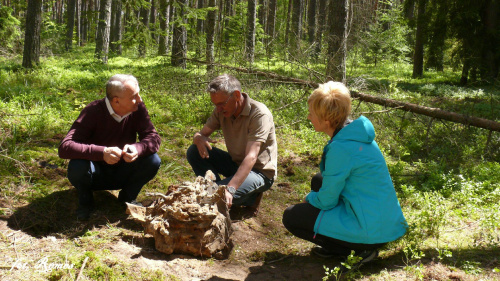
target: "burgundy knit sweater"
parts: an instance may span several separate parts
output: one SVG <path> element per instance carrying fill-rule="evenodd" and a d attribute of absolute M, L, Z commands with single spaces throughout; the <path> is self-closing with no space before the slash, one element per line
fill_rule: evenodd
<path fill-rule="evenodd" d="M 139 157 L 152 154 L 157 152 L 160 146 L 161 140 L 151 121 L 147 110 L 143 102 L 140 104 L 138 110 L 129 115 L 119 123 L 110 114 L 106 106 L 105 99 L 100 99 L 88 104 L 82 111 L 59 146 L 59 157 L 66 159 L 84 159 L 94 161 L 103 161 L 103 152 L 106 147 L 111 147 L 115 146 L 121 149 L 127 144 L 133 144 L 137 149 Z"/>

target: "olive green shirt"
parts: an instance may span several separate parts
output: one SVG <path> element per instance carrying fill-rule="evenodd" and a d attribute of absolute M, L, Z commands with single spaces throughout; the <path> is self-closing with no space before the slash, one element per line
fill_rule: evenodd
<path fill-rule="evenodd" d="M 226 118 L 215 109 L 207 121 L 205 125 L 214 130 L 222 129 L 228 152 L 234 162 L 240 165 L 245 157 L 246 148 L 248 141 L 256 141 L 262 143 L 256 162 L 253 168 L 258 170 L 264 174 L 268 179 L 275 179 L 277 175 L 277 146 L 274 123 L 272 114 L 265 105 L 250 98 L 246 93 L 241 93 L 245 97 L 244 108 L 238 117 L 231 116 L 230 118 Z"/>

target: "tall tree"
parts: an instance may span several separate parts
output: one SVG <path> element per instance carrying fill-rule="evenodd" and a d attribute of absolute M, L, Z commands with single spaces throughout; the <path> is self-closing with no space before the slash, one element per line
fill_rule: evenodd
<path fill-rule="evenodd" d="M 255 45 L 256 23 L 256 12 L 257 0 L 248 0 L 247 19 L 247 26 L 246 45 L 246 49 L 245 51 L 247 59 L 251 64 L 254 62 L 255 50 Z"/>
<path fill-rule="evenodd" d="M 186 66 L 187 42 L 187 31 L 185 26 L 186 22 L 185 14 L 189 4 L 189 0 L 176 0 L 177 5 L 176 12 L 176 19 L 174 22 L 173 30 L 171 64 L 174 66 L 185 68 Z"/>
<path fill-rule="evenodd" d="M 314 44 L 316 41 L 315 34 L 316 36 L 316 31 L 317 23 L 316 25 L 317 5 L 317 0 L 309 0 L 308 11 L 308 18 L 307 16 L 308 22 L 308 27 L 307 25 L 308 31 L 308 40 L 310 44 Z"/>
<path fill-rule="evenodd" d="M 267 14 L 266 27 L 265 29 L 267 37 L 266 46 L 266 51 L 269 57 L 271 55 L 272 51 L 272 45 L 274 41 L 275 37 L 276 12 L 277 10 L 277 1 L 275 0 L 268 0 L 268 9 Z"/>
<path fill-rule="evenodd" d="M 428 58 L 426 63 L 427 67 L 434 68 L 439 71 L 443 71 L 444 67 L 444 63 L 445 41 L 447 37 L 448 19 L 448 0 L 440 0 L 436 1 L 431 1 L 431 6 L 430 11 L 434 10 L 436 12 L 431 21 L 429 33 L 428 55 L 427 56 Z"/>
<path fill-rule="evenodd" d="M 88 41 L 88 35 L 90 26 L 89 21 L 90 16 L 89 15 L 89 0 L 81 0 L 81 16 L 80 18 L 81 22 L 80 26 L 81 30 L 81 35 L 80 44 L 83 45 Z"/>
<path fill-rule="evenodd" d="M 413 72 L 412 77 L 415 78 L 422 77 L 423 73 L 424 59 L 424 44 L 426 32 L 426 24 L 427 20 L 426 9 L 428 0 L 417 0 L 417 5 L 418 9 L 417 16 L 417 23 L 415 40 L 415 44 L 413 60 Z"/>
<path fill-rule="evenodd" d="M 213 70 L 214 54 L 214 47 L 215 31 L 216 19 L 217 11 L 215 10 L 210 10 L 207 12 L 206 27 L 206 61 L 208 62 L 207 67 L 207 71 L 209 71 Z M 208 7 L 211 8 L 215 8 L 217 4 L 215 0 L 209 0 Z"/>
<path fill-rule="evenodd" d="M 99 20 L 97 28 L 96 40 L 95 57 L 98 59 L 102 60 L 103 63 L 107 63 L 108 59 L 109 44 L 110 32 L 111 8 L 112 0 L 99 0 L 101 1 L 100 5 Z"/>
<path fill-rule="evenodd" d="M 326 19 L 327 12 L 326 14 L 327 8 L 327 0 L 318 0 L 317 26 L 316 31 L 315 39 L 317 43 L 315 46 L 315 54 L 316 56 L 320 54 L 321 53 L 322 45 L 322 41 L 323 33 L 326 25 L 327 17 Z"/>
<path fill-rule="evenodd" d="M 123 54 L 122 53 L 122 45 L 120 41 L 122 40 L 122 0 L 112 0 L 112 12 L 111 19 L 110 42 L 110 47 L 111 51 L 119 55 Z"/>
<path fill-rule="evenodd" d="M 331 79 L 345 83 L 346 79 L 347 44 L 349 16 L 349 0 L 338 0 L 329 2 L 329 7 L 328 24 L 329 28 L 328 35 L 328 48 L 326 72 L 326 76 Z"/>
<path fill-rule="evenodd" d="M 75 16 L 76 32 L 77 45 L 80 46 L 81 46 L 82 42 L 81 44 L 81 0 L 76 0 Z"/>
<path fill-rule="evenodd" d="M 42 19 L 42 0 L 28 0 L 28 6 L 26 14 L 26 22 L 25 39 L 23 55 L 23 59 L 22 66 L 27 68 L 31 68 L 40 62 L 40 38 Z"/>
<path fill-rule="evenodd" d="M 204 26 L 204 20 L 202 18 L 198 18 L 200 19 L 197 19 L 197 25 L 196 30 L 198 34 L 199 34 L 203 33 L 205 29 Z M 197 8 L 200 9 L 204 8 L 205 6 L 205 0 L 197 0 Z"/>
<path fill-rule="evenodd" d="M 76 0 L 68 0 L 67 9 L 67 25 L 66 23 L 67 30 L 66 34 L 65 47 L 66 51 L 68 51 L 72 48 L 72 44 L 74 31 L 75 16 L 76 6 Z"/>
<path fill-rule="evenodd" d="M 500 3 L 496 0 L 486 0 L 480 12 L 481 19 L 483 24 L 483 35 L 480 39 L 483 44 L 481 51 L 481 78 L 487 81 L 492 81 L 498 77 L 500 70 L 500 18 Z"/>
<path fill-rule="evenodd" d="M 289 37 L 290 47 L 290 53 L 295 56 L 299 54 L 300 50 L 301 41 L 302 33 L 302 28 L 303 6 L 303 0 L 289 0 L 293 3 L 292 7 L 291 28 Z"/>
<path fill-rule="evenodd" d="M 168 0 L 160 0 L 159 5 L 159 11 L 160 31 L 158 51 L 158 55 L 167 55 L 169 49 L 168 45 L 169 41 L 169 36 L 170 8 L 170 1 Z"/>
<path fill-rule="evenodd" d="M 140 12 L 140 20 L 142 24 L 141 27 L 142 32 L 140 33 L 139 40 L 139 48 L 138 46 L 139 57 L 145 57 L 147 52 L 147 46 L 149 41 L 150 35 L 149 29 L 151 0 L 142 0 L 144 1 L 141 7 Z"/>

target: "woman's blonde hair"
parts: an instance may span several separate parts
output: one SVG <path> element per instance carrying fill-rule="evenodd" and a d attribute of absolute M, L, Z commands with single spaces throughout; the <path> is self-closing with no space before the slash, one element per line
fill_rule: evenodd
<path fill-rule="evenodd" d="M 321 84 L 313 92 L 308 99 L 308 104 L 316 116 L 321 120 L 329 121 L 332 128 L 336 128 L 343 124 L 351 113 L 351 101 L 350 92 L 344 84 L 339 82 L 329 81 L 327 83 Z"/>

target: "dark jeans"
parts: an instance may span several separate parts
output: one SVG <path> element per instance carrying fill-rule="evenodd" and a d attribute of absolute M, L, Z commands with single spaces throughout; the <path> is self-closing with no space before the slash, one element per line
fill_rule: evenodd
<path fill-rule="evenodd" d="M 133 162 L 129 163 L 121 161 L 114 165 L 110 165 L 102 161 L 93 161 L 78 159 L 71 159 L 68 166 L 68 178 L 72 185 L 78 190 L 79 202 L 80 206 L 89 207 L 93 207 L 94 203 L 93 190 L 121 190 L 118 199 L 124 202 L 129 202 L 136 199 L 143 186 L 152 179 L 156 175 L 161 163 L 160 157 L 156 154 L 141 157 Z"/>
<path fill-rule="evenodd" d="M 187 149 L 187 159 L 193 170 L 197 176 L 205 176 L 206 171 L 210 170 L 216 175 L 216 183 L 219 185 L 227 185 L 230 181 L 238 169 L 239 166 L 234 162 L 228 152 L 222 150 L 212 146 L 212 150 L 208 150 L 210 158 L 206 159 L 200 157 L 197 147 L 193 144 Z M 233 197 L 233 205 L 237 206 L 241 205 L 248 206 L 252 206 L 255 202 L 259 194 L 269 189 L 272 185 L 274 180 L 266 178 L 260 171 L 253 169 L 241 185 L 236 191 Z M 221 179 L 221 175 L 226 178 Z"/>
<path fill-rule="evenodd" d="M 370 244 L 352 243 L 340 240 L 319 234 L 314 234 L 314 227 L 317 217 L 321 210 L 308 203 L 301 203 L 288 207 L 284 212 L 282 221 L 286 229 L 299 238 L 312 242 L 332 252 L 342 256 L 346 256 L 350 254 L 352 249 L 353 250 L 358 253 L 364 250 L 374 250 L 381 247 L 387 243 L 375 244 Z M 318 173 L 311 179 L 311 190 L 318 192 L 322 185 L 322 177 L 320 173 Z"/>

